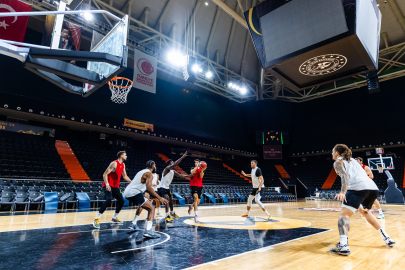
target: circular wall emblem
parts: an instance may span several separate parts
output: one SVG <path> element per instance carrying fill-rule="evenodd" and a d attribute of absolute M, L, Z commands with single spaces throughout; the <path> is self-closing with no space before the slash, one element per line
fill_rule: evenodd
<path fill-rule="evenodd" d="M 138 69 L 143 75 L 147 76 L 151 75 L 154 71 L 153 65 L 146 59 L 145 58 L 141 58 L 140 60 L 139 58 L 137 65 Z"/>
<path fill-rule="evenodd" d="M 326 75 L 334 72 L 340 69 L 347 64 L 347 59 L 345 56 L 337 54 L 327 54 L 325 55 L 321 55 L 310 59 L 304 62 L 299 68 L 300 73 L 304 75 L 311 76 L 317 76 Z"/>

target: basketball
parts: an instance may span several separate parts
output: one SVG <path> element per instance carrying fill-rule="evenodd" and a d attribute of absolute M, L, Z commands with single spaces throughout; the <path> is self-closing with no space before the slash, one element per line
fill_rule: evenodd
<path fill-rule="evenodd" d="M 205 161 L 201 161 L 200 164 L 202 168 L 206 168 L 207 167 L 207 163 Z"/>

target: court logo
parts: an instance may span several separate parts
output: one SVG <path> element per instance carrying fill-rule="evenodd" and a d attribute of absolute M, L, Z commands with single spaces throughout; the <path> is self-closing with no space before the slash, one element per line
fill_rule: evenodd
<path fill-rule="evenodd" d="M 154 71 L 154 67 L 153 66 L 147 59 L 143 58 L 141 58 L 140 60 L 139 58 L 137 65 L 138 69 L 142 74 L 146 76 L 150 76 Z"/>
<path fill-rule="evenodd" d="M 6 4 L 0 4 L 0 9 L 6 9 L 10 12 L 16 12 L 12 7 Z M 8 29 L 6 27 L 10 25 L 6 24 L 5 20 L 1 21 L 3 22 L 0 21 L 0 27 L 4 27 L 4 29 Z M 17 20 L 17 16 L 14 16 L 14 19 L 12 23 L 13 23 Z"/>
<path fill-rule="evenodd" d="M 347 58 L 345 56 L 337 54 L 327 54 L 325 55 L 321 55 L 310 59 L 301 64 L 299 68 L 300 73 L 304 75 L 311 76 L 316 76 L 327 75 L 331 73 L 335 72 L 345 66 L 347 62 Z"/>

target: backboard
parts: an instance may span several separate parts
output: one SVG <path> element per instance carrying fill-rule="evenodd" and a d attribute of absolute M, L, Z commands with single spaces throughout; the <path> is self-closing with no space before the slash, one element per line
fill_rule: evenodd
<path fill-rule="evenodd" d="M 389 170 L 393 170 L 394 168 L 393 160 L 392 157 L 385 157 L 379 158 L 369 158 L 368 161 L 368 166 L 369 166 L 371 170 L 378 170 L 377 166 L 378 167 L 384 167 L 384 169 Z M 381 162 L 382 159 L 382 164 Z"/>
<path fill-rule="evenodd" d="M 65 2 L 59 2 L 58 10 L 25 12 L 10 12 L 0 13 L 0 18 L 5 17 L 34 16 L 43 16 L 54 15 L 46 19 L 44 30 L 44 36 L 48 37 L 51 32 L 52 39 L 48 38 L 51 44 L 41 44 L 31 44 L 6 40 L 0 40 L 0 54 L 15 58 L 21 61 L 23 67 L 66 91 L 86 97 L 104 85 L 127 67 L 128 49 L 127 45 L 128 15 L 120 18 L 105 10 L 66 10 Z M 110 31 L 107 27 L 103 30 L 106 34 L 96 46 L 90 51 L 83 49 L 80 45 L 81 26 L 85 20 L 94 15 L 107 16 L 115 20 Z"/>

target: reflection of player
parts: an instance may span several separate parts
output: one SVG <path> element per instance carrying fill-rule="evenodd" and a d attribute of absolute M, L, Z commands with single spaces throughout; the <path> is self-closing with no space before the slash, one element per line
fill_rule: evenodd
<path fill-rule="evenodd" d="M 367 175 L 358 162 L 353 159 L 351 150 L 345 144 L 337 144 L 332 151 L 332 156 L 335 161 L 334 166 L 336 172 L 341 178 L 342 187 L 340 193 L 334 197 L 342 202 L 342 210 L 338 222 L 338 226 L 340 237 L 340 242 L 334 247 L 329 249 L 329 252 L 340 255 L 350 255 L 350 250 L 348 244 L 348 232 L 350 228 L 349 220 L 353 214 L 358 209 L 366 219 L 375 229 L 379 231 L 387 246 L 391 247 L 396 244 L 389 236 L 381 226 L 377 219 L 367 210 L 371 209 L 373 203 L 378 196 L 379 191 L 376 185 Z M 364 211 L 360 206 L 361 204 L 364 208 Z"/>
<path fill-rule="evenodd" d="M 367 175 L 370 179 L 372 179 L 374 178 L 373 174 L 371 170 L 368 166 L 364 165 L 363 164 L 363 159 L 360 157 L 356 157 L 358 158 L 355 158 L 360 164 L 365 171 L 366 171 Z M 376 199 L 374 202 L 379 212 L 378 218 L 380 219 L 384 219 L 385 218 L 383 214 L 381 206 L 378 200 Z"/>
<path fill-rule="evenodd" d="M 253 244 L 257 243 L 260 247 L 263 247 L 264 243 L 264 239 L 266 235 L 267 231 L 267 230 L 262 231 L 259 233 L 258 234 L 256 238 L 255 232 L 257 231 L 253 230 L 248 230 L 249 236 L 250 239 Z"/>
<path fill-rule="evenodd" d="M 248 199 L 247 206 L 247 210 L 246 214 L 242 215 L 242 217 L 249 217 L 250 215 L 250 211 L 253 199 L 256 201 L 256 202 L 262 209 L 266 214 L 266 220 L 269 220 L 271 216 L 269 212 L 265 209 L 264 204 L 260 201 L 261 197 L 261 190 L 264 186 L 264 180 L 261 169 L 257 166 L 257 161 L 252 159 L 251 164 L 251 174 L 246 174 L 243 170 L 242 173 L 245 177 L 251 177 L 252 181 L 253 188 L 251 193 Z"/>
<path fill-rule="evenodd" d="M 67 28 L 63 28 L 61 32 L 61 36 L 59 44 L 59 49 L 74 50 L 76 50 L 76 48 L 74 44 L 73 43 L 73 39 L 71 33 L 71 31 Z"/>
<path fill-rule="evenodd" d="M 195 222 L 200 222 L 200 220 L 198 214 L 198 206 L 200 203 L 202 192 L 203 187 L 202 182 L 204 174 L 204 171 L 208 168 L 206 167 L 202 168 L 201 164 L 199 159 L 195 159 L 195 166 L 191 171 L 191 177 L 190 184 L 191 194 L 193 197 L 193 204 L 189 206 L 188 214 L 190 215 L 191 214 L 191 210 L 194 209 L 195 217 Z"/>

